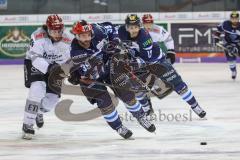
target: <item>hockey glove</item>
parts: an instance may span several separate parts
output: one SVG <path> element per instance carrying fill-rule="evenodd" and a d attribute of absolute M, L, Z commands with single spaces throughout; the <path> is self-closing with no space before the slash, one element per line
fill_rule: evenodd
<path fill-rule="evenodd" d="M 227 53 L 230 57 L 234 57 L 239 55 L 239 51 L 238 47 L 234 44 L 230 44 L 226 46 L 227 52 Z"/>
<path fill-rule="evenodd" d="M 49 88 L 54 91 L 54 92 L 60 96 L 61 93 L 62 81 L 66 76 L 60 65 L 56 63 L 52 63 L 54 64 L 50 64 L 48 68 L 48 80 L 47 80 Z"/>
<path fill-rule="evenodd" d="M 171 50 L 167 50 L 167 56 L 166 57 L 168 61 L 172 64 L 176 63 L 175 62 L 176 53 L 175 52 L 172 48 Z"/>
<path fill-rule="evenodd" d="M 78 71 L 75 71 L 71 72 L 69 77 L 68 78 L 68 82 L 74 85 L 76 85 L 80 84 L 80 75 Z"/>

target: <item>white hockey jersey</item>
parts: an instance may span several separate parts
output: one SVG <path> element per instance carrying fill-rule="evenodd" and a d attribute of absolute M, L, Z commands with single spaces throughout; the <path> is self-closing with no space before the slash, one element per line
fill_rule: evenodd
<path fill-rule="evenodd" d="M 48 37 L 47 32 L 42 28 L 40 28 L 31 34 L 31 42 L 28 50 L 26 54 L 26 59 L 30 59 L 32 61 L 32 65 L 40 71 L 46 75 L 49 64 L 56 63 L 61 64 L 65 63 L 69 58 L 70 60 L 70 53 L 72 38 L 70 35 L 65 32 L 63 33 L 63 37 L 61 41 L 57 42 L 52 42 L 50 38 Z"/>
<path fill-rule="evenodd" d="M 174 42 L 172 37 L 169 32 L 168 32 L 161 26 L 155 24 L 154 23 L 152 28 L 149 32 L 149 33 L 153 40 L 153 42 L 163 42 L 168 50 L 174 50 Z"/>

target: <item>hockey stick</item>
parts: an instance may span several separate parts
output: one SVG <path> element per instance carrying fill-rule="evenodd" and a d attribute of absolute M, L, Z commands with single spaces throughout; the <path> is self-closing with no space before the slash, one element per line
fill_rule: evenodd
<path fill-rule="evenodd" d="M 143 88 L 145 88 L 146 91 L 152 93 L 152 94 L 160 99 L 162 99 L 168 95 L 174 90 L 172 88 L 174 87 L 170 86 L 170 87 L 167 91 L 163 92 L 165 93 L 160 95 L 154 90 L 153 90 L 146 84 L 140 79 L 131 71 L 127 68 L 126 68 L 132 76 L 132 78 L 136 80 L 138 84 L 139 83 Z"/>
<path fill-rule="evenodd" d="M 220 43 L 216 43 L 216 47 L 217 46 L 223 49 L 224 50 L 229 50 L 227 48 Z"/>
<path fill-rule="evenodd" d="M 119 83 L 118 83 L 119 85 L 110 84 L 97 81 L 93 80 L 91 80 L 87 87 L 90 87 L 94 85 L 100 85 L 107 86 L 113 88 L 123 89 L 135 92 L 150 92 L 154 95 L 161 99 L 171 93 L 172 90 L 171 87 L 167 86 L 167 84 L 163 82 L 167 88 L 170 88 L 167 90 L 163 90 L 159 87 L 160 90 L 164 91 L 163 93 L 158 92 L 155 90 L 153 90 L 136 75 L 132 72 L 134 71 L 129 70 L 129 67 L 124 66 L 124 69 L 128 72 L 125 72 L 122 74 L 128 80 L 123 79 L 124 80 L 120 82 L 127 83 L 129 82 L 125 82 L 130 79 L 131 79 L 137 82 L 136 89 L 134 88 L 134 89 L 130 87 L 127 88 L 122 86 L 118 86 L 121 84 Z M 74 63 L 73 60 L 71 60 L 67 63 L 61 66 L 62 70 L 64 70 L 65 75 L 62 75 L 66 78 L 69 78 L 69 73 L 72 72 L 73 72 L 79 69 L 81 62 L 80 60 L 79 63 Z M 126 50 L 126 46 L 119 45 L 115 44 L 111 44 L 110 47 L 113 47 L 110 49 L 115 49 L 116 46 L 119 52 L 114 54 L 127 54 Z M 88 61 L 96 56 L 99 53 L 94 53 L 96 54 L 89 56 L 91 57 L 86 57 L 86 59 L 84 59 L 85 62 Z M 79 58 L 83 58 L 84 57 L 79 56 Z M 77 58 L 78 58 L 77 56 L 75 60 L 78 61 Z M 84 83 L 83 80 L 82 83 Z M 132 86 L 133 88 L 134 86 L 134 85 Z M 138 86 L 139 83 L 139 88 Z"/>
<path fill-rule="evenodd" d="M 119 86 L 115 85 L 106 83 L 93 80 L 91 80 L 91 85 L 87 86 L 89 88 L 94 85 L 100 85 L 108 87 L 113 88 L 121 89 L 135 92 L 146 92 L 147 91 L 144 87 L 144 89 L 137 88 L 139 89 L 128 88 L 126 88 Z M 84 83 L 83 80 L 82 83 Z M 66 77 L 67 78 L 70 76 Z"/>
<path fill-rule="evenodd" d="M 138 89 L 137 87 L 136 89 L 129 87 L 131 88 L 122 87 L 117 85 L 111 84 L 106 83 L 93 80 L 91 80 L 91 85 L 85 87 L 90 87 L 94 85 L 100 85 L 112 88 L 121 89 L 130 91 L 135 92 L 149 92 L 153 94 L 153 95 L 159 97 L 157 98 L 161 99 L 168 95 L 172 92 L 172 89 L 168 89 L 167 91 L 160 95 L 152 90 L 151 89 L 148 85 L 144 83 L 141 79 L 125 66 L 124 65 L 124 70 L 125 68 L 128 72 L 129 73 L 125 73 L 127 77 L 128 77 L 135 81 L 140 85 Z M 69 75 L 65 75 L 65 78 L 69 78 L 70 77 Z M 78 67 L 77 67 L 72 70 L 73 71 L 74 71 L 78 69 Z M 72 65 L 71 67 L 73 67 Z"/>
<path fill-rule="evenodd" d="M 221 48 L 226 51 L 228 51 L 226 52 L 230 55 L 229 56 L 233 57 L 234 56 L 238 56 L 238 53 L 230 53 L 228 48 L 225 47 L 225 45 L 224 47 L 222 43 L 216 43 L 216 47 L 217 46 Z"/>
<path fill-rule="evenodd" d="M 152 86 L 150 87 L 149 88 L 149 83 L 144 83 L 134 72 L 137 70 L 132 71 L 130 68 L 125 65 L 124 65 L 120 67 L 122 67 L 130 74 L 132 79 L 133 79 L 142 87 L 148 92 L 152 93 L 153 95 L 159 97 L 157 98 L 161 99 L 168 95 L 172 92 L 172 88 L 174 88 L 169 84 L 161 80 L 158 80 L 158 78 L 155 80 L 154 79 L 154 83 L 157 82 L 158 83 L 159 87 L 158 88 L 157 90 L 151 90 Z M 120 50 L 119 53 L 120 54 L 124 55 L 129 54 L 131 54 L 131 56 L 134 56 L 130 53 L 128 51 L 129 47 L 130 49 L 129 42 L 126 43 L 116 44 L 117 45 L 113 44 L 111 46 L 112 48 L 116 48 Z M 159 84 L 161 84 L 159 83 L 164 84 L 164 86 L 160 85 Z M 160 86 L 164 87 L 165 89 L 165 90 L 162 88 Z M 156 77 L 154 74 L 152 76 Z M 125 56 L 128 57 L 128 56 L 129 55 Z M 127 64 L 128 66 L 130 65 L 128 64 Z M 160 92 L 163 91 L 162 93 Z M 125 61 L 124 59 L 123 61 Z M 139 69 L 141 69 L 140 67 Z M 117 62 L 118 64 L 118 61 Z"/>

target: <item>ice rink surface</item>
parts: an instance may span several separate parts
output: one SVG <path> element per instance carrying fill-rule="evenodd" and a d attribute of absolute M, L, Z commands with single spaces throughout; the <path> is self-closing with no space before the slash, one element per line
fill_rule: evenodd
<path fill-rule="evenodd" d="M 209 159 L 226 160 L 239 160 L 240 156 L 240 80 L 239 76 L 235 82 L 230 79 L 230 73 L 227 64 L 176 64 L 175 66 L 184 79 L 189 85 L 200 104 L 207 112 L 207 119 L 201 121 L 194 113 L 190 114 L 189 108 L 175 92 L 161 101 L 155 98 L 152 99 L 154 108 L 158 117 L 155 121 L 157 129 L 155 134 L 148 133 L 134 121 L 128 119 L 124 119 L 123 123 L 133 131 L 135 140 L 123 140 L 120 136 L 107 126 L 103 118 L 98 118 L 90 121 L 82 122 L 63 122 L 56 117 L 54 111 L 45 115 L 45 127 L 36 131 L 36 135 L 32 141 L 21 140 L 21 130 L 25 100 L 28 91 L 23 84 L 23 65 L 0 66 L 0 74 L 1 72 L 0 84 L 0 160 L 70 160 L 81 159 L 92 160 L 97 159 L 108 160 L 125 159 L 148 160 L 156 159 L 173 160 L 205 160 Z M 71 98 L 75 101 L 70 111 L 77 113 L 95 108 L 90 105 L 84 97 L 63 95 L 61 99 Z M 184 114 L 189 116 L 187 121 L 176 121 L 171 118 L 163 120 L 159 118 L 161 113 L 169 116 L 179 114 Z M 119 114 L 125 114 L 126 110 L 121 102 L 118 107 Z M 200 142 L 207 142 L 207 145 L 200 145 Z"/>

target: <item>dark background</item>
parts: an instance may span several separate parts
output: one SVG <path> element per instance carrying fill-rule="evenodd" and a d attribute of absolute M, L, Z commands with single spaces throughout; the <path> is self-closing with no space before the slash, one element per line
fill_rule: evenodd
<path fill-rule="evenodd" d="M 0 14 L 38 14 L 61 13 L 113 13 L 136 12 L 181 12 L 204 11 L 223 11 L 240 10 L 240 0 L 8 0 L 8 5 L 6 10 L 0 10 Z"/>

